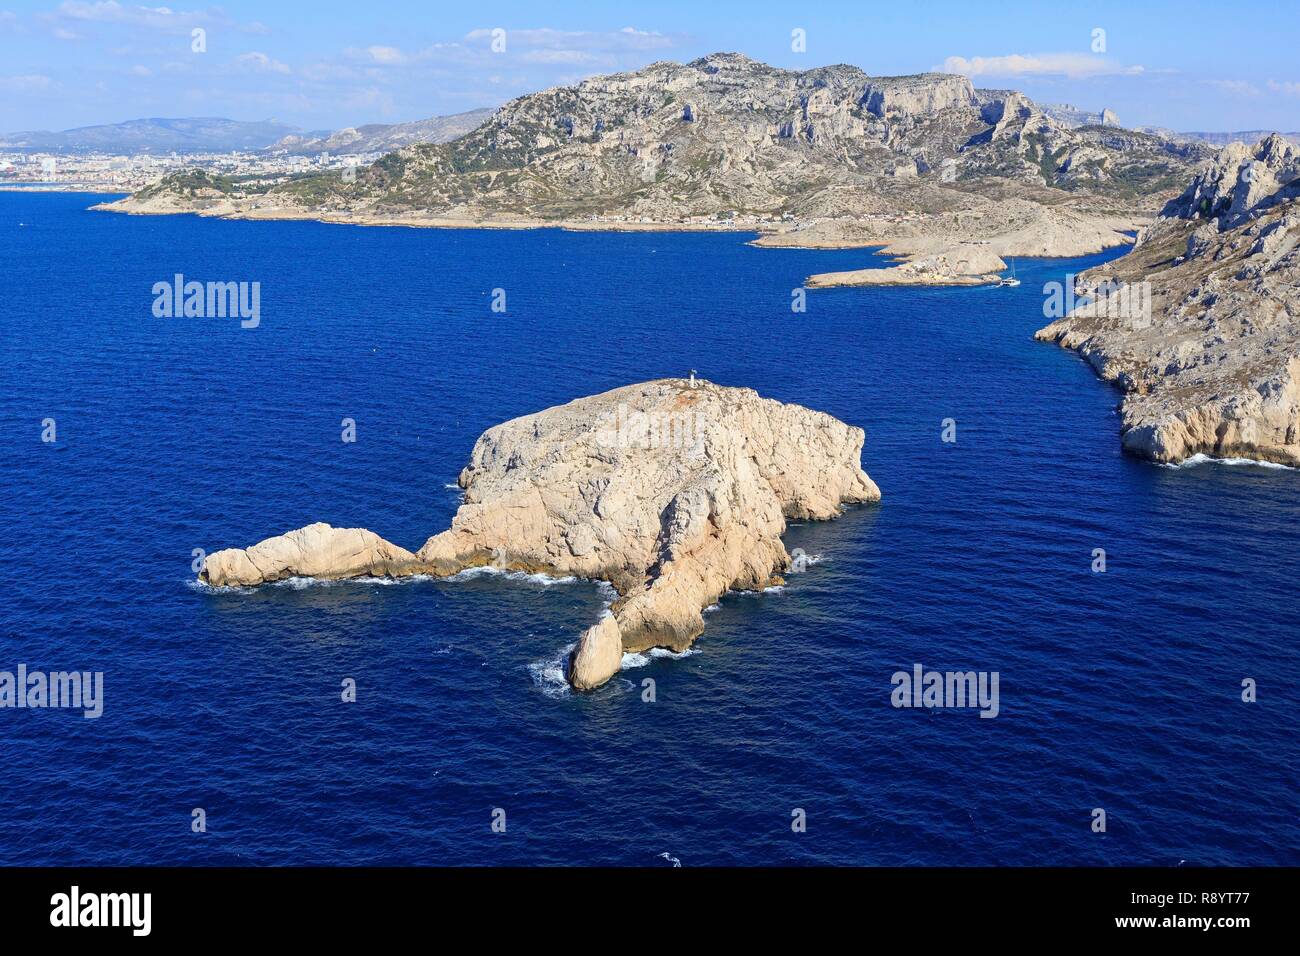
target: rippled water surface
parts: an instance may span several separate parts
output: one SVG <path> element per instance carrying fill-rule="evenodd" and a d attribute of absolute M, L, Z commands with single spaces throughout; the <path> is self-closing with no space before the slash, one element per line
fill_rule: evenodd
<path fill-rule="evenodd" d="M 1120 455 L 1115 393 L 1072 354 L 1034 341 L 1045 283 L 1103 259 L 1019 261 L 1020 288 L 810 291 L 806 314 L 791 312 L 791 292 L 809 273 L 882 263 L 864 251 L 758 250 L 738 235 L 445 231 L 117 216 L 86 211 L 94 196 L 0 194 L 0 650 L 0 669 L 104 671 L 105 711 L 97 721 L 63 710 L 0 710 L 0 863 L 627 864 L 1195 864 L 1300 863 L 1296 690 L 1300 677 L 1300 473 L 1248 465 L 1159 468 Z M 779 591 L 725 597 L 692 654 L 631 659 L 621 678 L 587 697 L 563 690 L 561 655 L 609 598 L 596 584 L 474 574 L 447 581 L 287 583 L 244 593 L 214 593 L 191 586 L 192 549 L 244 545 L 316 520 L 368 528 L 410 549 L 447 524 L 459 501 L 453 483 L 477 435 L 491 424 L 589 393 L 696 368 L 705 378 L 824 410 L 868 431 L 863 465 L 885 492 L 883 504 L 789 530 L 787 543 L 821 559 Z M 891 674 L 913 666 L 1000 672 L 1000 715 L 890 707 Z M 154 319 L 151 287 L 179 272 L 192 279 L 261 282 L 261 326 L 245 331 L 232 319 Z M 942 419 L 957 420 L 957 443 L 940 442 Z M 190 832 L 194 807 L 206 809 L 208 833 Z M 1258 703 L 1240 701 L 1245 677 L 1258 681 Z M 340 441 L 341 419 L 356 420 L 357 443 Z M 1107 833 L 1090 832 L 1095 807 L 1108 811 Z M 791 833 L 792 809 L 807 811 L 807 833 Z M 355 705 L 339 701 L 345 677 L 359 686 Z M 506 834 L 490 831 L 493 808 L 506 810 Z M 1093 549 L 1106 549 L 1107 572 L 1091 572 Z M 643 678 L 656 680 L 657 702 L 641 701 Z M 45 418 L 56 420 L 57 442 L 40 441 Z M 489 309 L 496 288 L 506 290 L 507 312 Z"/>

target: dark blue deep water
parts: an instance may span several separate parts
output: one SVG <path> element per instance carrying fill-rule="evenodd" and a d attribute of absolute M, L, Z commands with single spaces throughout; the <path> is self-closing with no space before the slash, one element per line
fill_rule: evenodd
<path fill-rule="evenodd" d="M 759 250 L 742 236 L 414 230 L 89 213 L 94 196 L 0 194 L 0 669 L 104 671 L 105 705 L 98 721 L 67 710 L 0 710 L 0 864 L 633 864 L 842 864 L 1299 864 L 1297 690 L 1300 685 L 1300 473 L 1249 466 L 1155 467 L 1120 455 L 1115 393 L 1071 353 L 1037 342 L 1043 283 L 1106 258 L 1019 262 L 1020 289 L 812 291 L 804 315 L 790 312 L 791 291 L 809 273 L 867 265 L 869 253 Z M 489 425 L 583 395 L 693 368 L 709 379 L 820 409 L 867 429 L 864 467 L 884 490 L 883 504 L 789 531 L 787 544 L 823 558 L 780 592 L 726 597 L 691 657 L 652 660 L 588 697 L 561 692 L 553 663 L 606 600 L 599 587 L 502 578 L 268 587 L 248 593 L 208 593 L 191 585 L 192 549 L 243 546 L 316 520 L 368 528 L 410 549 L 446 526 L 459 501 L 453 483 L 477 435 Z M 891 674 L 913 666 L 999 671 L 1001 715 L 890 707 Z M 154 319 L 151 287 L 179 272 L 193 279 L 261 282 L 261 327 L 242 331 L 234 319 Z M 958 442 L 940 442 L 941 420 L 956 419 Z M 1091 832 L 1093 807 L 1107 810 L 1107 833 Z M 339 700 L 344 677 L 358 683 L 356 704 Z M 506 289 L 507 313 L 490 311 L 492 289 Z M 342 418 L 357 421 L 357 442 L 340 441 Z M 190 832 L 195 807 L 207 811 L 207 833 Z M 641 701 L 642 678 L 656 679 L 657 702 Z M 807 833 L 791 832 L 792 809 L 806 810 Z M 1258 681 L 1258 702 L 1240 700 L 1246 677 Z M 1093 549 L 1106 549 L 1108 571 L 1091 572 Z M 493 808 L 506 810 L 506 833 L 491 832 Z M 56 420 L 57 441 L 41 442 L 45 418 Z"/>

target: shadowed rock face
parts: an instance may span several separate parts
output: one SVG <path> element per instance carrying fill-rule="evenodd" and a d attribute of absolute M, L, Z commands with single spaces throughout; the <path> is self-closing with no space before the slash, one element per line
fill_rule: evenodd
<path fill-rule="evenodd" d="M 1178 462 L 1194 455 L 1253 458 L 1300 467 L 1300 194 L 1300 149 L 1273 135 L 1253 147 L 1231 144 L 1142 235 L 1130 255 L 1079 277 L 1096 301 L 1037 332 L 1037 337 L 1079 351 L 1102 376 L 1124 388 L 1122 442 L 1126 451 L 1161 462 Z M 1145 299 L 1151 305 L 1146 315 L 1132 307 Z"/>
<path fill-rule="evenodd" d="M 751 390 L 680 380 L 660 380 L 618 389 L 494 426 L 480 437 L 458 481 L 466 496 L 449 529 L 432 537 L 413 555 L 367 532 L 317 525 L 243 549 L 210 555 L 201 577 L 213 585 L 248 585 L 293 575 L 332 577 L 426 573 L 445 576 L 478 565 L 609 580 L 620 594 L 609 615 L 581 636 L 571 668 L 571 680 L 580 690 L 600 685 L 617 671 L 623 652 L 660 646 L 683 650 L 703 631 L 702 610 L 731 589 L 759 589 L 778 582 L 791 561 L 780 539 L 788 518 L 824 519 L 836 516 L 845 503 L 879 501 L 880 491 L 859 466 L 865 433 L 820 412 L 765 399 Z"/>

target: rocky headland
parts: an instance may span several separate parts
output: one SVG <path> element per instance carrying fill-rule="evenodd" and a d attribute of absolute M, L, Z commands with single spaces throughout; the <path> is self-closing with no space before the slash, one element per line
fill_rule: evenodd
<path fill-rule="evenodd" d="M 569 682 L 580 691 L 600 686 L 619 670 L 623 653 L 659 646 L 683 651 L 704 631 L 702 611 L 730 590 L 759 590 L 778 583 L 792 561 L 781 540 L 788 519 L 830 519 L 847 504 L 879 501 L 880 491 L 860 466 L 865 432 L 821 412 L 760 397 L 753 390 L 671 378 L 628 386 L 499 424 L 480 436 L 458 481 L 465 497 L 449 529 L 430 538 L 412 554 L 368 531 L 316 524 L 243 548 L 209 554 L 198 577 L 212 586 L 251 586 L 292 577 L 343 578 L 366 576 L 450 575 L 479 566 L 608 581 L 619 595 L 605 616 L 580 636 L 570 661 Z"/>
<path fill-rule="evenodd" d="M 1197 454 L 1217 458 L 1246 458 L 1300 467 L 1300 215 L 1300 148 L 1275 134 L 1250 147 L 1237 143 L 1225 147 L 1139 236 L 1132 252 L 1076 279 L 1084 303 L 1037 333 L 1038 338 L 1078 351 L 1102 377 L 1123 389 L 1121 439 L 1125 451 L 1160 462 L 1180 462 Z"/>
<path fill-rule="evenodd" d="M 987 244 L 963 243 L 931 254 L 906 256 L 899 264 L 884 268 L 870 268 L 812 275 L 803 281 L 805 287 L 924 285 L 929 286 L 962 285 L 983 285 L 997 282 L 1007 265 Z"/>
<path fill-rule="evenodd" d="M 635 72 L 596 77 L 517 98 L 453 142 L 405 145 L 345 179 L 339 172 L 275 179 L 227 180 L 195 171 L 173 174 L 118 202 L 95 208 L 139 214 L 190 213 L 252 219 L 309 219 L 370 225 L 525 228 L 547 225 L 589 229 L 746 229 L 762 233 L 757 245 L 886 246 L 889 254 L 922 261 L 889 281 L 983 281 L 993 257 L 972 261 L 969 247 L 984 244 L 993 256 L 1080 255 L 1129 240 L 1120 233 L 1155 215 L 1213 149 L 1207 145 L 1119 128 L 1114 115 L 1039 105 L 1014 90 L 977 90 L 965 76 L 940 73 L 875 78 L 850 65 L 834 65 L 801 72 L 776 68 L 735 53 L 716 53 L 685 64 L 659 61 Z M 843 276 L 810 284 L 858 284 Z"/>

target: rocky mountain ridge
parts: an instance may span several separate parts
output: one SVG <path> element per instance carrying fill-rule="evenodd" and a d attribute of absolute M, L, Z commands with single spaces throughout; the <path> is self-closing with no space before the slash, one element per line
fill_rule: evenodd
<path fill-rule="evenodd" d="M 185 118 L 141 118 L 113 124 L 96 125 L 61 131 L 27 131 L 0 135 L 0 149 L 33 152 L 94 152 L 121 155 L 181 153 L 203 153 L 260 150 L 284 136 L 299 132 L 295 127 L 275 120 L 251 122 L 215 117 L 189 117 Z"/>
<path fill-rule="evenodd" d="M 1123 448 L 1159 462 L 1179 463 L 1195 456 L 1254 459 L 1300 468 L 1300 148 L 1273 134 L 1253 146 L 1231 143 L 1167 206 L 1126 257 L 1080 276 L 1079 291 L 1089 297 L 1083 306 L 1038 332 L 1038 337 L 1078 351 L 1102 377 L 1117 384 L 1125 392 L 1121 408 Z"/>
<path fill-rule="evenodd" d="M 491 107 L 409 122 L 393 124 L 370 124 L 336 130 L 324 135 L 299 133 L 286 136 L 265 149 L 269 152 L 283 152 L 295 155 L 313 155 L 324 152 L 337 156 L 347 156 L 391 151 L 418 143 L 445 143 L 464 135 L 479 126 L 495 112 Z"/>
<path fill-rule="evenodd" d="M 766 223 L 773 232 L 789 224 L 836 220 L 859 222 L 911 212 L 925 216 L 996 205 L 1009 196 L 1046 206 L 1065 204 L 1082 216 L 1153 214 L 1213 149 L 1107 125 L 1072 125 L 1013 91 L 976 90 L 967 78 L 947 73 L 875 78 L 850 65 L 828 66 L 801 72 L 771 67 L 735 53 L 718 53 L 684 64 L 659 62 L 632 73 L 598 77 L 516 98 L 476 129 L 449 144 L 404 146 L 357 173 L 353 182 L 328 173 L 271 185 L 243 184 L 228 190 L 198 189 L 181 177 L 163 182 L 115 206 L 123 212 L 193 211 L 249 217 L 306 216 L 369 222 L 427 220 L 437 224 L 517 222 Z"/>

